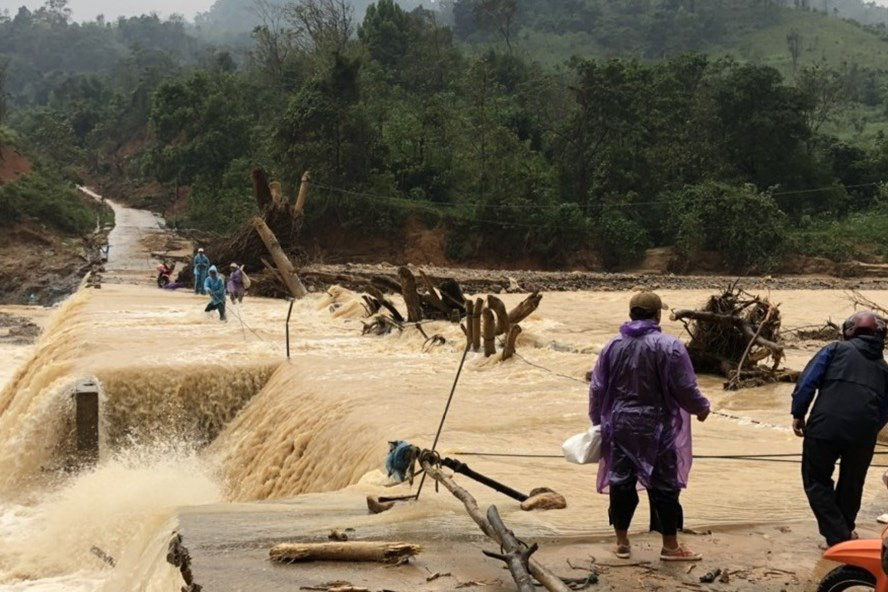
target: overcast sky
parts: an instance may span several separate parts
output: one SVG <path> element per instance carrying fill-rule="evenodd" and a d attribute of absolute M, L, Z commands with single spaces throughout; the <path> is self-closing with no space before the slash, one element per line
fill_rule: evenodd
<path fill-rule="evenodd" d="M 121 15 L 136 15 L 155 12 L 165 16 L 174 13 L 182 14 L 191 20 L 195 13 L 204 11 L 212 5 L 214 0 L 69 0 L 69 5 L 76 20 L 91 20 L 99 14 L 104 14 L 109 20 Z M 5 9 L 13 13 L 22 5 L 32 8 L 36 8 L 44 4 L 44 0 L 0 0 L 0 11 Z"/>

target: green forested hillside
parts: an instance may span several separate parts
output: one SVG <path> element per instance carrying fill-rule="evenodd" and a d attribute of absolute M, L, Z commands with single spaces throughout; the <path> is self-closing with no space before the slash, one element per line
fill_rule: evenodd
<path fill-rule="evenodd" d="M 879 132 L 886 118 L 887 45 L 880 32 L 820 12 L 754 0 L 458 0 L 435 11 L 406 10 L 391 0 L 376 1 L 359 17 L 341 0 L 290 0 L 253 30 L 246 52 L 196 41 L 187 25 L 144 17 L 109 23 L 71 24 L 60 0 L 53 0 L 52 8 L 0 20 L 0 53 L 9 64 L 10 125 L 44 155 L 93 173 L 153 188 L 175 223 L 225 233 L 255 213 L 248 176 L 261 165 L 292 194 L 304 170 L 312 171 L 309 227 L 326 224 L 359 237 L 398 236 L 409 222 L 436 229 L 451 261 L 530 261 L 546 266 L 573 265 L 594 251 L 610 270 L 634 264 L 649 246 L 674 246 L 690 266 L 698 252 L 716 252 L 730 271 L 764 271 L 791 254 L 876 258 L 888 253 L 888 208 L 884 183 L 888 174 L 888 137 Z M 66 58 L 54 66 L 43 59 L 42 45 L 57 47 L 66 42 Z M 95 45 L 112 52 L 91 64 L 89 57 Z M 235 5 L 219 2 L 213 11 L 217 16 Z M 10 34 L 28 42 L 3 44 Z"/>

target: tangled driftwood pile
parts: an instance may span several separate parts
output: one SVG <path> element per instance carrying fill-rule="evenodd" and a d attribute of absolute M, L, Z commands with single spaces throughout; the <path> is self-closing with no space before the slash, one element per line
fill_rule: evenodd
<path fill-rule="evenodd" d="M 798 377 L 798 372 L 781 368 L 784 352 L 780 339 L 781 316 L 778 305 L 771 303 L 768 299 L 755 296 L 737 288 L 735 283 L 720 295 L 712 296 L 701 310 L 674 310 L 672 319 L 682 321 L 691 339 L 687 346 L 695 370 L 700 373 L 719 374 L 726 378 L 725 388 L 732 390 L 777 382 L 794 382 Z"/>
<path fill-rule="evenodd" d="M 305 258 L 299 246 L 299 241 L 304 219 L 304 207 L 307 195 L 309 178 L 308 173 L 304 174 L 297 196 L 293 203 L 285 197 L 278 182 L 270 182 L 267 173 L 262 169 L 255 169 L 251 175 L 254 198 L 260 214 L 260 218 L 284 248 L 290 257 L 300 261 Z M 215 241 L 208 249 L 216 261 L 235 261 L 251 270 L 265 269 L 273 275 L 277 271 L 266 258 L 269 252 L 263 239 L 257 231 L 255 220 L 242 226 L 233 233 Z"/>
<path fill-rule="evenodd" d="M 520 323 L 536 310 L 542 298 L 540 292 L 534 292 L 510 311 L 498 297 L 490 295 L 485 299 L 478 297 L 474 301 L 464 296 L 462 289 L 455 280 L 449 278 L 436 283 L 420 270 L 421 286 L 409 267 L 404 266 L 398 269 L 399 283 L 381 276 L 364 283 L 364 306 L 371 321 L 364 324 L 364 334 L 384 335 L 395 329 L 402 330 L 408 326 L 414 326 L 421 331 L 423 321 L 445 320 L 460 324 L 466 337 L 466 346 L 473 351 L 481 351 L 482 345 L 486 357 L 496 354 L 496 337 L 503 336 L 503 360 L 514 356 L 517 339 L 521 332 Z M 401 294 L 406 307 L 406 316 L 384 294 L 387 288 L 388 292 Z M 444 341 L 442 337 L 425 335 L 429 342 Z M 353 283 L 360 280 L 350 276 L 349 281 Z"/>

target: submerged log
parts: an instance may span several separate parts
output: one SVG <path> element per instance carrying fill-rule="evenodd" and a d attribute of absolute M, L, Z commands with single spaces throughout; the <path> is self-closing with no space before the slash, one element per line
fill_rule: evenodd
<path fill-rule="evenodd" d="M 495 341 L 496 333 L 496 323 L 493 311 L 486 307 L 483 312 L 483 344 L 485 357 L 492 357 L 496 352 L 496 345 Z"/>
<path fill-rule="evenodd" d="M 462 327 L 467 339 L 467 348 L 471 348 L 474 342 L 474 323 L 475 311 L 474 302 L 466 298 L 464 306 L 466 311 L 466 318 L 465 323 Z"/>
<path fill-rule="evenodd" d="M 435 309 L 445 315 L 449 316 L 452 309 L 443 302 L 431 280 L 429 278 L 424 272 L 420 270 L 420 276 L 426 289 L 427 293 L 422 295 L 423 303 L 429 307 Z"/>
<path fill-rule="evenodd" d="M 398 268 L 398 273 L 401 285 L 401 292 L 407 308 L 408 313 L 407 320 L 414 323 L 419 322 L 423 319 L 421 299 L 417 291 L 417 286 L 416 279 L 412 272 L 405 266 Z"/>
<path fill-rule="evenodd" d="M 510 329 L 509 333 L 507 336 L 503 351 L 502 360 L 504 361 L 509 359 L 515 355 L 517 339 L 522 331 L 520 325 L 513 325 Z"/>
<path fill-rule="evenodd" d="M 327 543 L 289 543 L 276 545 L 270 549 L 270 560 L 287 563 L 318 561 L 373 562 L 394 564 L 402 562 L 420 553 L 422 548 L 417 545 L 395 542 L 331 542 Z"/>
<path fill-rule="evenodd" d="M 476 352 L 480 350 L 482 337 L 481 326 L 481 321 L 483 314 L 484 304 L 482 298 L 476 298 L 474 305 L 474 310 L 472 336 L 473 337 L 472 344 L 472 350 Z"/>
<path fill-rule="evenodd" d="M 466 300 L 460 284 L 453 279 L 446 279 L 440 283 L 439 288 L 443 302 L 451 308 L 455 308 L 459 310 L 461 314 L 465 313 L 465 308 L 464 304 Z"/>
<path fill-rule="evenodd" d="M 504 335 L 508 333 L 511 325 L 508 312 L 502 300 L 495 296 L 489 295 L 487 299 L 488 307 L 495 313 L 497 318 L 496 335 Z"/>

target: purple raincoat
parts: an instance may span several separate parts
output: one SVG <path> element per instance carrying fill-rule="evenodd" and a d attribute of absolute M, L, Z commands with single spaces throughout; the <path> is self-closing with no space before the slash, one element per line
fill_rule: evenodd
<path fill-rule="evenodd" d="M 692 461 L 690 414 L 697 415 L 709 409 L 709 402 L 698 389 L 694 372 L 685 347 L 678 339 L 661 333 L 660 328 L 653 320 L 629 321 L 621 326 L 620 335 L 607 344 L 600 356 L 592 375 L 589 394 L 589 417 L 594 425 L 601 425 L 602 453 L 598 471 L 597 488 L 599 493 L 607 492 L 610 485 L 619 483 L 620 476 L 613 473 L 615 456 L 629 460 L 634 466 L 639 485 L 645 488 L 678 490 L 686 487 Z"/>
<path fill-rule="evenodd" d="M 236 294 L 243 290 L 243 285 L 242 272 L 240 268 L 236 268 L 233 272 L 230 273 L 227 284 L 227 290 L 229 294 Z"/>

